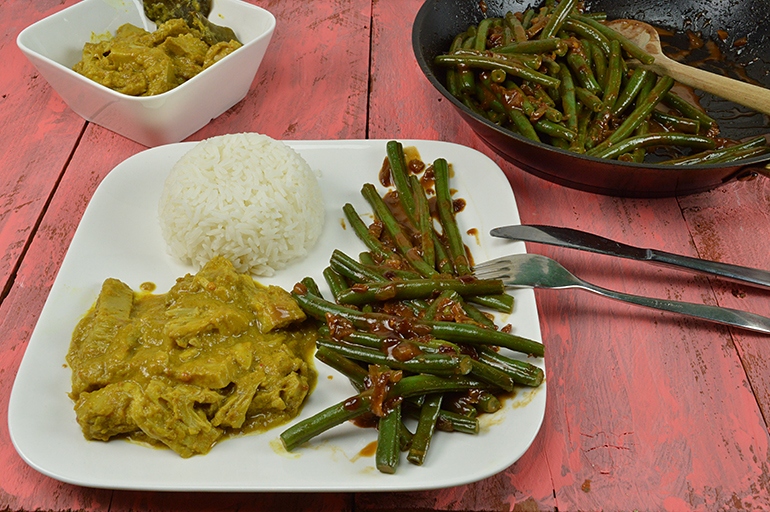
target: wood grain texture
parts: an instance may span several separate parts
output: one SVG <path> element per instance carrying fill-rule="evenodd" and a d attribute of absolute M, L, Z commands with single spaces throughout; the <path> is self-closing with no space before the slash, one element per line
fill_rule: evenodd
<path fill-rule="evenodd" d="M 336 0 L 324 2 L 290 2 L 274 0 L 252 2 L 272 12 L 276 19 L 276 30 L 250 91 L 245 99 L 189 138 L 197 140 L 220 134 L 247 131 L 259 132 L 275 138 L 287 140 L 296 139 L 366 139 L 366 114 L 369 73 L 369 26 L 371 21 L 370 2 L 358 0 Z"/>
<path fill-rule="evenodd" d="M 64 104 L 17 47 L 16 38 L 23 28 L 73 2 L 44 2 L 9 2 L 2 5 L 3 30 L 0 34 L 0 50 L 3 56 L 3 71 L 0 75 L 0 124 L 3 136 L 0 142 L 0 292 L 7 290 L 19 259 L 34 233 L 33 229 L 41 215 L 85 123 Z"/>

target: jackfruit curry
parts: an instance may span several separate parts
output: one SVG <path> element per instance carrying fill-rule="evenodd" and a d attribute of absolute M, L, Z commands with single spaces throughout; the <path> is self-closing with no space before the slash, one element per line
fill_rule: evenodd
<path fill-rule="evenodd" d="M 96 42 L 89 42 L 84 45 L 81 61 L 73 66 L 73 70 L 96 82 L 121 93 L 134 96 L 148 96 L 164 93 L 182 84 L 242 46 L 230 29 L 206 25 L 201 21 L 192 25 L 183 19 L 175 18 L 164 22 L 152 33 L 130 24 L 121 25 L 112 39 Z"/>
<path fill-rule="evenodd" d="M 105 440 L 118 436 L 171 448 L 184 458 L 207 453 L 221 439 L 249 432 L 260 432 L 286 422 L 297 415 L 315 383 L 316 374 L 311 362 L 318 331 L 288 292 L 278 287 L 259 285 L 248 275 L 236 273 L 228 259 L 219 257 L 212 260 L 197 273 L 180 278 L 167 294 L 159 295 L 136 292 L 117 279 L 107 279 L 95 304 L 74 329 L 67 361 L 72 370 L 72 392 L 77 419 L 87 440 Z"/>

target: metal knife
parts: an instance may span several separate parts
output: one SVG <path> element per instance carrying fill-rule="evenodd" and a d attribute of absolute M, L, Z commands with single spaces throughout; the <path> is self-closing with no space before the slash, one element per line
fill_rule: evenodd
<path fill-rule="evenodd" d="M 641 248 L 628 245 L 589 233 L 569 228 L 540 225 L 512 225 L 493 229 L 490 233 L 492 236 L 521 241 L 541 243 L 641 261 L 717 276 L 721 278 L 770 290 L 770 272 L 763 270 L 695 258 L 652 249 Z"/>

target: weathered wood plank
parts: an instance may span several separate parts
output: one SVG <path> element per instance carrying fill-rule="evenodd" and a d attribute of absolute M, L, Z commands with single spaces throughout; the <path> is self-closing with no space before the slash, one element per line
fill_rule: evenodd
<path fill-rule="evenodd" d="M 3 30 L 0 34 L 0 50 L 3 56 L 3 71 L 0 75 L 0 124 L 3 136 L 0 145 L 0 292 L 6 289 L 19 260 L 33 233 L 33 228 L 40 217 L 85 123 L 67 107 L 17 47 L 16 38 L 21 30 L 36 21 L 74 2 L 12 2 L 3 5 Z"/>

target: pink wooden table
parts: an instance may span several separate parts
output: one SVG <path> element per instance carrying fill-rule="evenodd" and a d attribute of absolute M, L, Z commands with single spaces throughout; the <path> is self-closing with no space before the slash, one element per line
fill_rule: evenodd
<path fill-rule="evenodd" d="M 7 434 L 7 404 L 14 377 L 45 300 L 86 205 L 101 180 L 116 164 L 146 148 L 76 116 L 16 48 L 15 39 L 22 28 L 71 4 L 75 0 L 36 0 L 0 3 L 0 52 L 3 56 L 0 91 L 0 511 L 245 510 L 370 511 L 383 510 L 770 510 L 770 370 L 770 337 L 627 306 L 578 291 L 536 292 L 543 336 L 547 348 L 548 400 L 544 425 L 529 451 L 515 464 L 493 477 L 465 486 L 425 492 L 344 494 L 247 494 L 128 492 L 83 488 L 51 480 L 27 466 L 16 453 Z M 530 176 L 492 154 L 421 75 L 411 51 L 411 28 L 420 0 L 332 0 L 325 2 L 252 0 L 275 14 L 279 25 L 248 97 L 188 139 L 195 140 L 230 132 L 255 131 L 281 139 L 434 139 L 463 144 L 490 155 L 508 175 L 524 222 L 578 227 L 622 241 L 695 256 L 770 269 L 770 182 L 765 179 L 732 183 L 710 192 L 679 198 L 648 200 L 614 198 L 570 190 Z M 770 292 L 574 251 L 531 245 L 528 250 L 554 257 L 591 282 L 627 292 L 739 308 L 770 317 Z"/>

